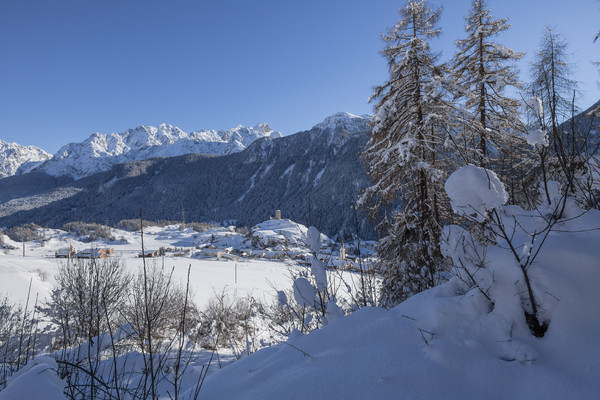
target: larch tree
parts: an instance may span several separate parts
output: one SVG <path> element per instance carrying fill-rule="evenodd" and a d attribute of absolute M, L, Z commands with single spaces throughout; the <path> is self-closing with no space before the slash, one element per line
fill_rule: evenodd
<path fill-rule="evenodd" d="M 439 272 L 443 261 L 439 248 L 442 220 L 450 215 L 443 188 L 445 173 L 444 145 L 447 135 L 446 125 L 451 106 L 444 100 L 443 67 L 436 66 L 437 56 L 430 51 L 429 40 L 440 34 L 437 25 L 441 10 L 433 10 L 425 0 L 408 0 L 406 5 L 400 9 L 401 19 L 382 36 L 386 47 L 381 53 L 387 60 L 390 74 L 388 81 L 376 88 L 371 100 L 376 103 L 371 135 L 362 157 L 372 184 L 358 200 L 358 204 L 368 208 L 372 217 L 380 220 L 377 227 L 382 235 L 377 248 L 383 264 L 383 304 L 393 305 L 418 292 L 434 286 L 439 281 Z"/>
<path fill-rule="evenodd" d="M 498 173 L 510 189 L 513 198 L 515 181 L 509 181 L 515 170 L 515 166 L 523 157 L 521 151 L 526 145 L 522 135 L 523 125 L 519 117 L 521 102 L 505 94 L 507 87 L 519 88 L 518 71 L 513 63 L 524 55 L 507 48 L 495 42 L 494 38 L 502 32 L 510 28 L 508 18 L 494 19 L 485 0 L 473 0 L 466 22 L 467 38 L 456 41 L 458 50 L 452 61 L 454 91 L 457 99 L 470 114 L 463 124 L 463 128 L 455 142 L 461 144 L 462 150 L 467 156 L 468 162 L 493 170 Z"/>
<path fill-rule="evenodd" d="M 529 93 L 541 100 L 542 110 L 539 120 L 542 129 L 548 133 L 551 151 L 549 165 L 552 178 L 561 180 L 571 190 L 575 189 L 575 178 L 579 155 L 584 149 L 585 138 L 577 138 L 575 130 L 561 124 L 575 115 L 575 106 L 576 82 L 571 78 L 572 68 L 568 62 L 569 56 L 566 43 L 561 36 L 550 28 L 546 28 L 539 50 L 536 54 L 531 66 L 532 81 L 529 87 Z"/>

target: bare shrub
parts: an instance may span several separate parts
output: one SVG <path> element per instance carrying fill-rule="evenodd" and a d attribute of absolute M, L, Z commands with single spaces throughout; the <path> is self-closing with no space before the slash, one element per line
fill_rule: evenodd
<path fill-rule="evenodd" d="M 57 344 L 66 347 L 81 343 L 107 331 L 108 325 L 115 326 L 120 325 L 120 311 L 126 298 L 126 291 L 131 279 L 124 271 L 124 267 L 118 258 L 105 258 L 103 259 L 75 259 L 59 266 L 58 273 L 56 277 L 57 287 L 52 291 L 49 302 L 40 310 L 58 325 L 61 331 L 61 338 Z"/>
<path fill-rule="evenodd" d="M 248 352 L 252 351 L 251 347 L 251 343 L 255 337 L 255 330 L 252 320 L 262 309 L 262 305 L 254 299 L 250 297 L 240 298 L 232 297 L 224 290 L 214 295 L 209 301 L 206 307 L 201 313 L 201 319 L 198 331 L 198 340 L 201 346 L 207 349 L 215 349 L 218 347 L 230 347 L 239 354 L 244 349 Z"/>
<path fill-rule="evenodd" d="M 19 324 L 19 321 L 21 312 L 20 308 L 16 306 L 9 301 L 8 297 L 4 296 L 0 299 L 0 349 L 5 346 L 8 341 L 15 333 Z"/>
<path fill-rule="evenodd" d="M 181 324 L 182 314 L 185 308 L 185 326 L 195 325 L 199 318 L 197 308 L 189 301 L 190 294 L 186 300 L 186 289 L 172 280 L 172 270 L 169 274 L 154 264 L 148 270 L 145 278 L 143 272 L 139 272 L 133 279 L 128 295 L 129 301 L 124 311 L 124 315 L 142 342 L 148 337 L 148 328 L 153 339 L 159 339 L 167 337 L 171 332 L 177 330 Z M 148 316 L 146 316 L 146 309 L 145 298 L 148 298 Z M 146 287 L 147 296 L 143 295 Z"/>

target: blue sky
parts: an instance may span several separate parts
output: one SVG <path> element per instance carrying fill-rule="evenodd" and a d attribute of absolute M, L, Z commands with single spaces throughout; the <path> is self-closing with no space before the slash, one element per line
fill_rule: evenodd
<path fill-rule="evenodd" d="M 239 124 L 250 125 L 266 121 L 276 130 L 289 134 L 309 128 L 334 112 L 371 113 L 372 107 L 367 102 L 373 87 L 387 78 L 386 64 L 378 53 L 383 46 L 378 34 L 396 21 L 403 0 L 240 1 L 136 0 L 0 0 L 0 139 L 38 146 L 52 153 L 68 142 L 80 142 L 96 131 L 103 133 L 121 132 L 139 125 L 157 125 L 165 121 L 188 131 L 203 129 L 227 129 Z M 582 81 L 583 96 L 579 105 L 586 108 L 600 98 L 600 74 L 590 61 L 600 59 L 600 42 L 592 43 L 593 36 L 600 28 L 600 2 L 593 0 L 556 1 L 548 0 L 489 0 L 495 17 L 509 16 L 513 27 L 497 39 L 499 43 L 528 54 L 520 65 L 523 80 L 527 78 L 528 63 L 536 50 L 545 25 L 551 25 L 567 39 L 576 69 L 575 78 Z M 454 40 L 464 37 L 464 19 L 471 0 L 437 0 L 444 8 L 441 24 L 443 35 L 431 44 L 447 58 L 455 52 Z"/>

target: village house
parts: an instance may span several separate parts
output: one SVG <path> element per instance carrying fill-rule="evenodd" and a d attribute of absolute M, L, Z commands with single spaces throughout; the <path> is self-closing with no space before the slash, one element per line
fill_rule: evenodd
<path fill-rule="evenodd" d="M 112 248 L 104 249 L 100 249 L 88 248 L 88 249 L 81 250 L 83 251 L 77 253 L 76 257 L 78 258 L 85 259 L 100 259 L 105 258 L 114 253 L 114 249 Z"/>
<path fill-rule="evenodd" d="M 77 253 L 77 249 L 74 247 L 68 247 L 64 248 L 61 248 L 55 251 L 55 258 L 73 258 Z"/>
<path fill-rule="evenodd" d="M 150 258 L 157 257 L 159 254 L 157 250 L 146 250 L 143 252 L 139 252 L 138 255 L 139 258 Z"/>

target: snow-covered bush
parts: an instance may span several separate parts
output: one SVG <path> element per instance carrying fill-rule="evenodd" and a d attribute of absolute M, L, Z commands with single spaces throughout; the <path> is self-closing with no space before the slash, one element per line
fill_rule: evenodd
<path fill-rule="evenodd" d="M 548 181 L 540 192 L 545 200 L 534 210 L 526 211 L 516 205 L 505 205 L 507 196 L 503 186 L 492 171 L 468 165 L 454 172 L 446 183 L 446 189 L 451 200 L 453 209 L 473 223 L 485 223 L 488 229 L 494 234 L 497 247 L 504 249 L 512 263 L 505 265 L 506 271 L 499 272 L 504 276 L 510 277 L 503 283 L 498 271 L 491 271 L 486 267 L 489 262 L 486 246 L 461 227 L 449 226 L 444 229 L 444 243 L 442 250 L 445 256 L 453 260 L 456 276 L 471 288 L 477 288 L 491 304 L 498 307 L 500 303 L 512 303 L 507 297 L 520 299 L 520 307 L 532 334 L 539 337 L 544 336 L 551 319 L 543 295 L 546 291 L 539 284 L 532 280 L 531 271 L 538 256 L 549 234 L 556 224 L 566 219 L 575 219 L 583 213 L 577 206 L 574 200 L 562 193 L 557 182 Z M 512 287 L 506 284 L 512 280 Z"/>
<path fill-rule="evenodd" d="M 311 226 L 307 230 L 306 241 L 312 253 L 310 261 L 310 268 L 296 272 L 291 272 L 292 286 L 290 290 L 284 291 L 278 291 L 277 302 L 272 306 L 267 314 L 273 329 L 286 337 L 295 331 L 304 333 L 328 324 L 332 320 L 344 315 L 344 311 L 337 305 L 335 297 L 332 293 L 325 263 L 317 257 L 321 246 L 322 236 L 316 227 Z"/>
<path fill-rule="evenodd" d="M 445 189 L 450 199 L 451 206 L 454 212 L 469 219 L 479 222 L 485 222 L 489 217 L 489 213 L 500 208 L 508 200 L 508 195 L 505 190 L 504 186 L 494 172 L 486 169 L 469 164 L 460 168 L 452 174 L 447 180 L 445 184 Z"/>

